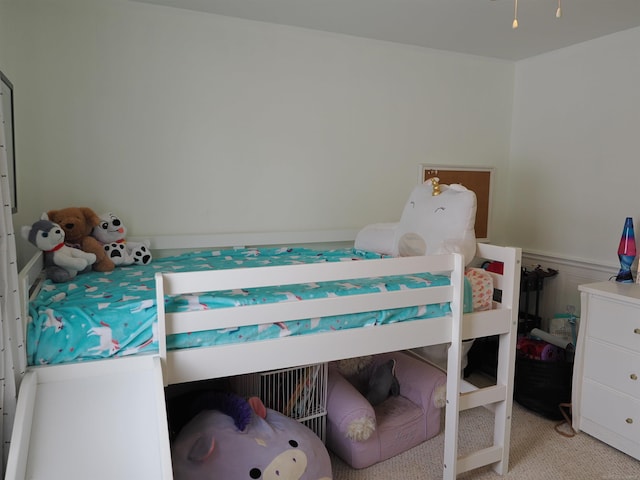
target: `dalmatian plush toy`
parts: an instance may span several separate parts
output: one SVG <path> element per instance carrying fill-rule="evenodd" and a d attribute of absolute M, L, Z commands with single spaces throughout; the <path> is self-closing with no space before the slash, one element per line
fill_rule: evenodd
<path fill-rule="evenodd" d="M 135 263 L 145 265 L 151 262 L 152 256 L 149 246 L 149 242 L 130 242 L 126 241 L 126 236 L 127 230 L 124 224 L 119 217 L 110 212 L 99 215 L 100 223 L 92 230 L 92 236 L 102 243 L 107 254 L 116 266 L 125 265 L 130 265 Z"/>

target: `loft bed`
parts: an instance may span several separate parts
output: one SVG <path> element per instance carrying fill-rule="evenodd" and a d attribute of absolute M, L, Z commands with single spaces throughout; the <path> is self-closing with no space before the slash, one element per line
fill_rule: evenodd
<path fill-rule="evenodd" d="M 225 245 L 287 245 L 286 238 L 266 235 L 225 236 L 161 237 L 150 241 L 156 258 L 144 273 L 153 272 L 154 301 L 143 303 L 151 312 L 154 327 L 149 341 L 141 341 L 145 348 L 115 348 L 115 352 L 132 354 L 96 360 L 77 360 L 55 365 L 38 365 L 38 357 L 32 358 L 21 385 L 6 475 L 7 479 L 58 477 L 73 478 L 111 478 L 126 475 L 132 478 L 172 479 L 169 437 L 164 399 L 164 386 L 413 348 L 434 344 L 450 343 L 447 368 L 449 372 L 460 372 L 462 340 L 494 335 L 500 335 L 499 363 L 496 385 L 482 389 L 465 386 L 459 375 L 448 375 L 443 478 L 454 478 L 460 473 L 490 464 L 500 475 L 508 470 L 510 424 L 520 266 L 520 249 L 482 244 L 477 245 L 477 260 L 502 262 L 503 274 L 490 273 L 501 295 L 489 311 L 463 314 L 464 264 L 462 255 L 452 254 L 402 258 L 328 261 L 231 269 L 173 272 L 148 269 L 162 263 L 162 252 Z M 429 288 L 408 288 L 401 282 L 399 288 L 379 288 L 355 295 L 329 295 L 307 299 L 295 294 L 289 302 L 249 304 L 238 308 L 211 308 L 201 305 L 195 310 L 171 306 L 170 298 L 200 298 L 203 292 L 223 291 L 242 292 L 302 284 L 329 282 L 353 283 L 360 279 L 417 276 L 433 271 L 446 282 Z M 409 321 L 373 322 L 369 327 L 337 329 L 332 326 L 309 335 L 286 335 L 264 340 L 189 348 L 172 345 L 174 339 L 214 328 L 228 332 L 247 327 L 262 330 L 266 326 L 300 323 L 355 316 L 363 312 L 395 311 L 410 306 L 424 314 L 424 305 L 446 306 L 429 317 Z M 495 408 L 494 445 L 460 458 L 457 451 L 458 412 L 483 405 Z M 20 273 L 24 320 L 29 318 L 29 302 L 50 285 L 36 281 L 42 268 L 42 257 L 37 254 Z M 311 238 L 294 234 L 292 243 L 346 241 L 344 231 Z M 69 319 L 52 317 L 47 329 L 65 331 Z M 100 347 L 114 346 L 113 339 L 94 331 Z M 99 312 L 113 316 L 114 308 L 102 306 Z M 93 352 L 108 354 L 109 348 L 97 348 Z"/>

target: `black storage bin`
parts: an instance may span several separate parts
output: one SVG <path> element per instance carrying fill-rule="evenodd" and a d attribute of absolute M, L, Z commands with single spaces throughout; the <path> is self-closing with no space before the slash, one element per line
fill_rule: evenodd
<path fill-rule="evenodd" d="M 526 408 L 550 419 L 559 420 L 563 418 L 559 408 L 559 403 L 571 403 L 571 393 L 573 366 L 573 362 L 560 361 L 554 362 L 531 359 L 519 354 L 516 358 L 514 389 L 514 399 L 520 404 Z"/>

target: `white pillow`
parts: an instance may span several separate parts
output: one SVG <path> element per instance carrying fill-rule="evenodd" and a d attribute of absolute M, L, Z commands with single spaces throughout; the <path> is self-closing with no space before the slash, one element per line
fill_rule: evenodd
<path fill-rule="evenodd" d="M 476 246 L 475 229 L 474 229 L 477 204 L 475 193 L 460 185 L 440 185 L 441 193 L 434 197 L 431 182 L 427 181 L 413 190 L 406 204 L 399 224 L 397 253 L 401 255 L 403 250 L 413 251 L 418 243 L 416 237 L 421 238 L 425 245 L 423 254 L 434 254 L 458 252 L 463 254 L 465 258 L 465 264 L 469 264 L 475 255 Z"/>
<path fill-rule="evenodd" d="M 475 193 L 460 185 L 440 185 L 440 194 L 434 197 L 431 181 L 425 183 L 414 188 L 404 208 L 401 219 L 398 223 L 382 223 L 367 225 L 357 234 L 355 248 L 396 256 L 409 256 L 457 252 L 464 254 L 466 266 L 470 263 L 475 255 L 476 247 L 476 240 L 474 227 L 477 205 Z"/>

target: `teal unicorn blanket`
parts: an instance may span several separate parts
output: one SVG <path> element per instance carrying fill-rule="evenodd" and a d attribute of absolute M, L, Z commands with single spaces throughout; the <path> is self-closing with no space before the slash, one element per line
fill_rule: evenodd
<path fill-rule="evenodd" d="M 91 272 L 79 275 L 72 282 L 55 284 L 47 280 L 29 307 L 30 319 L 27 330 L 27 353 L 29 365 L 59 364 L 157 351 L 157 320 L 154 276 L 156 272 L 175 272 L 262 266 L 361 260 L 380 258 L 378 254 L 353 249 L 319 250 L 300 248 L 248 248 L 191 252 L 175 256 L 155 259 L 148 265 L 121 266 L 109 273 Z M 448 276 L 425 274 L 364 279 L 354 283 L 346 282 L 311 283 L 292 286 L 215 292 L 165 298 L 166 312 L 222 308 L 298 299 L 319 298 L 335 295 L 354 295 L 379 291 L 426 287 L 449 284 Z M 252 341 L 350 328 L 356 328 L 445 315 L 450 311 L 448 303 L 418 307 L 371 312 L 209 331 L 169 336 L 167 340 L 169 349 L 192 348 Z M 471 292 L 468 282 L 465 286 L 465 311 L 470 311 Z"/>

